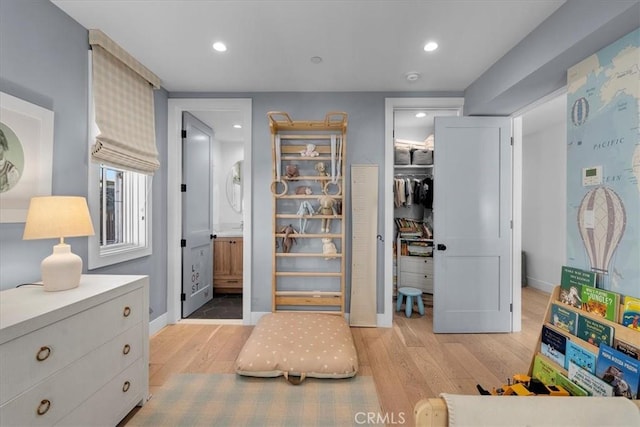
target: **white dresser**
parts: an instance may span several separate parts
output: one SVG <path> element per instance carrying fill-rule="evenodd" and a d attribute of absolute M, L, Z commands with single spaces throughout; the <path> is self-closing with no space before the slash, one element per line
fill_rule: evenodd
<path fill-rule="evenodd" d="M 79 288 L 58 292 L 46 292 L 39 286 L 25 286 L 0 292 L 0 426 L 57 425 L 88 426 L 115 426 L 134 406 L 144 404 L 148 398 L 148 315 L 148 276 L 94 275 L 82 275 Z"/>
<path fill-rule="evenodd" d="M 433 257 L 411 256 L 400 255 L 398 261 L 397 271 L 398 277 L 397 282 L 398 288 L 403 287 L 411 287 L 419 289 L 426 293 L 433 294 Z"/>

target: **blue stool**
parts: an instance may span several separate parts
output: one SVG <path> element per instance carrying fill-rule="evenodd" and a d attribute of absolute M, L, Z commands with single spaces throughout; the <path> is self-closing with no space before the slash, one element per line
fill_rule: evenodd
<path fill-rule="evenodd" d="M 398 289 L 396 311 L 400 311 L 403 301 L 403 297 L 406 297 L 405 307 L 405 311 L 406 317 L 410 317 L 412 313 L 413 305 L 413 297 L 416 297 L 416 301 L 418 306 L 418 310 L 420 315 L 424 315 L 424 305 L 422 299 L 422 291 L 416 288 L 408 287 L 402 287 Z"/>

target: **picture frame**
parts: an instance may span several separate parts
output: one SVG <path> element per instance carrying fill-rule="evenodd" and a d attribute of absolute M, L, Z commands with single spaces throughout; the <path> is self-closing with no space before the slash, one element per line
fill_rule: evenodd
<path fill-rule="evenodd" d="M 53 111 L 44 108 L 0 91 L 0 223 L 25 223 L 31 197 L 51 195 L 52 183 L 52 166 L 54 115 Z"/>

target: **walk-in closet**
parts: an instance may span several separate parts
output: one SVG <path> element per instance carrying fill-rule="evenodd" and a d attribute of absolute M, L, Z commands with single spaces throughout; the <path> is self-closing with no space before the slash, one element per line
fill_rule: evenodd
<path fill-rule="evenodd" d="M 418 294 L 425 306 L 430 307 L 433 301 L 434 270 L 433 257 L 434 234 L 433 221 L 433 195 L 437 188 L 433 178 L 433 173 L 436 161 L 436 150 L 434 146 L 434 117 L 457 115 L 456 110 L 428 109 L 395 109 L 393 113 L 393 149 L 394 157 L 393 194 L 394 230 L 393 252 L 394 309 L 412 313 L 409 317 L 423 316 L 416 310 L 418 303 L 405 295 L 399 295 L 397 290 Z M 402 304 L 415 303 L 414 310 L 406 311 Z M 430 316 L 431 310 L 425 310 Z"/>

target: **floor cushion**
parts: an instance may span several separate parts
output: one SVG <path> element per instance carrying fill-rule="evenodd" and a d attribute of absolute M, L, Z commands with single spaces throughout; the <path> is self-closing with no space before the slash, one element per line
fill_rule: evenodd
<path fill-rule="evenodd" d="M 265 315 L 258 322 L 239 354 L 235 364 L 236 372 L 241 375 L 261 377 L 275 377 L 283 375 L 286 379 L 297 376 L 301 382 L 305 377 L 326 378 L 348 378 L 356 375 L 358 368 L 358 359 L 350 328 L 343 316 L 328 314 L 292 312 L 279 312 Z"/>

